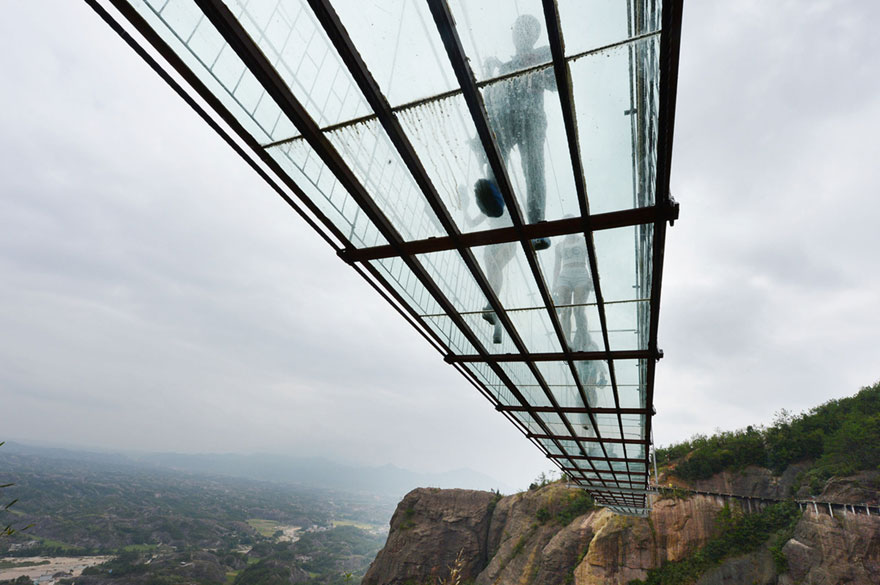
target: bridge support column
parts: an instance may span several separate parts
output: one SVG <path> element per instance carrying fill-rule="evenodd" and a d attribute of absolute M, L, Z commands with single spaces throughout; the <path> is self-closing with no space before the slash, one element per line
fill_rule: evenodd
<path fill-rule="evenodd" d="M 828 505 L 829 515 L 833 518 L 834 516 L 832 508 L 830 501 L 827 505 Z"/>
<path fill-rule="evenodd" d="M 866 512 L 869 517 L 870 515 L 870 509 L 868 505 L 865 505 Z"/>
<path fill-rule="evenodd" d="M 817 517 L 818 517 L 819 514 L 817 505 L 815 501 L 813 501 L 814 506 L 814 510 Z"/>

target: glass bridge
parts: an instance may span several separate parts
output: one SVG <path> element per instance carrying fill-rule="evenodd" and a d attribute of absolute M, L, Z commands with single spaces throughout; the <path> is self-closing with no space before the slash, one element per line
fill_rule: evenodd
<path fill-rule="evenodd" d="M 588 489 L 597 502 L 623 514 L 642 515 L 648 511 L 655 364 L 661 355 L 656 342 L 666 226 L 679 215 L 668 189 L 683 0 L 86 0 L 240 156 L 455 368 L 578 486 Z"/>

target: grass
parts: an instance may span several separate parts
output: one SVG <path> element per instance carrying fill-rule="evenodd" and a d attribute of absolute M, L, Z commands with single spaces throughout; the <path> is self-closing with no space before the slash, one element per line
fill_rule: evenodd
<path fill-rule="evenodd" d="M 151 552 L 157 550 L 159 547 L 159 545 L 153 544 L 133 544 L 131 545 L 127 545 L 119 549 L 125 552 Z"/>
<path fill-rule="evenodd" d="M 64 550 L 69 550 L 78 549 L 78 547 L 57 540 L 31 535 L 36 539 L 40 541 L 44 546 L 49 547 L 53 547 L 58 548 Z"/>
<path fill-rule="evenodd" d="M 253 518 L 246 521 L 253 528 L 262 536 L 271 538 L 279 528 L 279 522 L 266 519 Z"/>
<path fill-rule="evenodd" d="M 51 562 L 47 560 L 39 561 L 22 561 L 20 562 L 8 560 L 0 560 L 0 569 L 5 569 L 27 567 L 31 567 L 35 566 L 46 565 Z"/>

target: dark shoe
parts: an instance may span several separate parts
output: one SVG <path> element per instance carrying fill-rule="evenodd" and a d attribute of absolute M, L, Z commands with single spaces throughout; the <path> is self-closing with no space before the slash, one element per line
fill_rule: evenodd
<path fill-rule="evenodd" d="M 496 321 L 494 324 L 493 341 L 494 344 L 502 344 L 502 328 L 500 322 Z"/>
<path fill-rule="evenodd" d="M 497 186 L 494 182 L 487 179 L 480 179 L 475 183 L 474 190 L 476 202 L 480 210 L 486 215 L 490 217 L 500 217 L 504 211 L 504 200 Z"/>
<path fill-rule="evenodd" d="M 545 238 L 537 238 L 532 240 L 532 244 L 535 250 L 538 251 L 547 249 L 550 247 L 551 243 L 549 238 L 543 237 Z"/>

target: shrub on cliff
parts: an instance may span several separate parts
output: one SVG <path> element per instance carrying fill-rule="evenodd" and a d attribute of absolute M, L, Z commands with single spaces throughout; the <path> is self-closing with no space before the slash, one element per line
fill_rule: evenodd
<path fill-rule="evenodd" d="M 803 460 L 811 460 L 815 462 L 808 475 L 808 479 L 820 480 L 836 475 L 847 475 L 862 470 L 880 469 L 880 383 L 863 389 L 853 397 L 830 401 L 798 416 L 792 416 L 784 410 L 778 414 L 773 425 L 768 428 L 750 426 L 743 430 L 719 433 L 710 437 L 697 436 L 688 441 L 656 450 L 658 465 L 675 465 L 670 473 L 689 481 L 708 478 L 721 471 L 742 468 L 748 465 L 759 465 L 780 473 L 791 464 Z"/>

